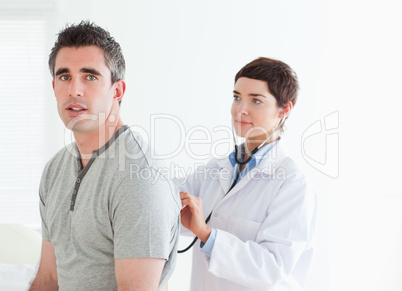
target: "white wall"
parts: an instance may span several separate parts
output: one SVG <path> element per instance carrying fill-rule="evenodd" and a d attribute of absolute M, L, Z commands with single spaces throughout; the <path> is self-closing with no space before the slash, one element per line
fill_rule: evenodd
<path fill-rule="evenodd" d="M 402 64 L 400 34 L 401 22 L 396 1 L 347 1 L 343 0 L 275 1 L 260 0 L 180 1 L 71 0 L 58 1 L 53 19 L 55 26 L 48 28 L 52 38 L 65 23 L 89 19 L 108 29 L 121 44 L 127 60 L 127 92 L 122 105 L 123 121 L 150 130 L 150 115 L 168 113 L 180 119 L 187 130 L 195 126 L 202 126 L 211 131 L 218 126 L 230 126 L 229 110 L 231 102 L 234 75 L 244 64 L 259 56 L 278 58 L 290 64 L 298 73 L 302 89 L 297 104 L 287 125 L 288 129 L 284 139 L 287 149 L 315 184 L 320 200 L 320 209 L 317 236 L 317 253 L 307 290 L 402 290 L 402 227 L 402 192 L 398 186 L 401 140 L 396 137 L 401 94 L 399 88 Z M 174 124 L 165 122 L 157 127 L 156 149 L 164 154 L 177 148 L 178 128 Z M 190 258 L 187 254 L 178 261 L 178 269 L 169 283 L 171 290 L 187 290 Z M 205 162 L 192 159 L 184 151 L 167 161 L 190 169 L 194 163 Z M 59 142 L 54 144 L 54 153 L 63 143 L 64 132 L 60 122 L 53 132 L 61 131 Z M 200 147 L 197 151 L 208 154 L 208 147 Z M 222 136 L 212 133 L 213 141 Z"/>

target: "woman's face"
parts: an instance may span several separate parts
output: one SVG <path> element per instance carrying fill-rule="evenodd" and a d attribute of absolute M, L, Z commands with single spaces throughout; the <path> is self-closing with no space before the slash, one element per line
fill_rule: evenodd
<path fill-rule="evenodd" d="M 282 117 L 276 99 L 269 91 L 267 83 L 264 81 L 242 77 L 236 81 L 234 88 L 234 97 L 231 112 L 235 131 L 238 136 L 246 138 L 246 140 L 264 141 L 278 126 Z"/>

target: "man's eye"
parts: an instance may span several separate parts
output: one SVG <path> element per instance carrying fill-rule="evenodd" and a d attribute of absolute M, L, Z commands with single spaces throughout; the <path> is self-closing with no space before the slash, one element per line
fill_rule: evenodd
<path fill-rule="evenodd" d="M 63 75 L 59 78 L 63 81 L 65 81 L 69 79 L 69 76 L 65 75 Z"/>
<path fill-rule="evenodd" d="M 88 75 L 86 78 L 91 81 L 98 79 L 93 75 Z"/>

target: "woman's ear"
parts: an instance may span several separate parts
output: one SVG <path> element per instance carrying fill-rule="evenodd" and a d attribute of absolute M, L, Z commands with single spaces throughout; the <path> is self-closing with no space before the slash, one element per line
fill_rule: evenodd
<path fill-rule="evenodd" d="M 117 80 L 115 84 L 115 93 L 114 98 L 115 98 L 117 102 L 121 101 L 124 95 L 126 89 L 126 85 L 124 81 L 125 80 Z"/>
<path fill-rule="evenodd" d="M 290 101 L 284 105 L 281 109 L 281 111 L 279 117 L 279 118 L 283 119 L 281 118 L 287 118 L 289 115 L 293 107 L 292 101 L 291 103 Z"/>

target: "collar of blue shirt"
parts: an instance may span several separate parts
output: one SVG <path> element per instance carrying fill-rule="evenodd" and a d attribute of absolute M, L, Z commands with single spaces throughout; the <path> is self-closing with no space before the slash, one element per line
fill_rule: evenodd
<path fill-rule="evenodd" d="M 257 151 L 246 165 L 246 167 L 241 171 L 237 180 L 236 183 L 242 179 L 245 175 L 255 167 L 259 165 L 266 154 L 275 146 L 278 141 L 278 140 L 271 143 L 267 144 Z M 231 173 L 233 173 L 231 179 L 231 183 L 232 185 L 234 180 L 236 177 L 236 173 L 237 175 L 239 165 L 237 165 L 237 164 L 234 157 L 235 153 L 234 151 L 229 155 L 229 159 L 232 165 L 236 169 Z M 243 143 L 240 147 L 240 152 L 245 152 L 244 148 L 246 147 Z"/>
<path fill-rule="evenodd" d="M 253 165 L 252 168 L 259 165 L 264 156 L 266 155 L 278 141 L 278 140 L 271 143 L 267 144 L 257 151 L 254 155 L 250 161 L 247 165 L 248 166 L 249 164 Z M 236 165 L 236 162 L 234 158 L 235 153 L 234 151 L 229 155 L 229 159 L 233 167 L 234 166 Z M 245 146 L 246 145 L 242 144 L 240 146 L 240 152 L 245 152 Z"/>

